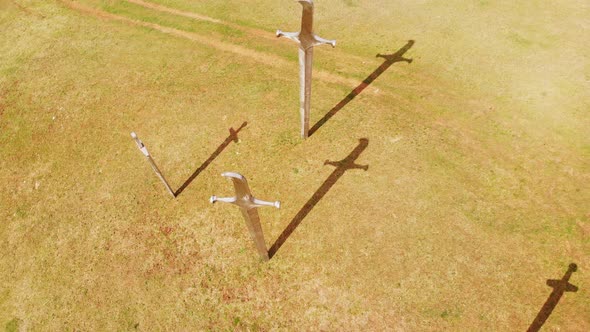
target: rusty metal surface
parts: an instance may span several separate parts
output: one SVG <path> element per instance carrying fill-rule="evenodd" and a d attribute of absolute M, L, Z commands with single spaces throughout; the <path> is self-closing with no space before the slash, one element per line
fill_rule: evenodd
<path fill-rule="evenodd" d="M 247 182 L 246 178 L 240 174 L 232 172 L 226 172 L 221 175 L 230 178 L 233 183 L 236 195 L 233 197 L 223 197 L 211 196 L 210 201 L 212 203 L 218 202 L 230 203 L 238 206 L 239 207 L 244 218 L 250 234 L 256 248 L 262 260 L 267 261 L 269 260 L 269 256 L 260 222 L 260 218 L 257 211 L 257 208 L 263 206 L 273 206 L 280 209 L 280 201 L 271 202 L 260 200 L 253 196 Z"/>
<path fill-rule="evenodd" d="M 311 98 L 311 85 L 312 71 L 313 47 L 319 45 L 328 44 L 335 48 L 336 41 L 322 38 L 313 33 L 313 23 L 314 5 L 312 0 L 297 0 L 303 7 L 302 13 L 301 28 L 300 32 L 284 32 L 278 29 L 276 33 L 277 37 L 285 37 L 299 43 L 300 86 L 300 104 L 301 126 L 301 137 L 306 139 L 309 135 L 309 129 Z"/>

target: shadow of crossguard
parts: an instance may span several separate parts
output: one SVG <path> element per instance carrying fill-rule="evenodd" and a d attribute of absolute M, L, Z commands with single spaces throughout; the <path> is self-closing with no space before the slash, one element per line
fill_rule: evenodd
<path fill-rule="evenodd" d="M 368 139 L 364 138 L 360 138 L 357 146 L 346 158 L 339 161 L 333 161 L 325 160 L 324 165 L 328 165 L 335 166 L 337 171 L 338 170 L 344 171 L 352 169 L 362 169 L 365 171 L 367 171 L 369 167 L 368 165 L 360 165 L 355 163 L 355 161 L 359 156 L 362 151 L 368 146 Z"/>
<path fill-rule="evenodd" d="M 406 45 L 396 52 L 392 54 L 377 54 L 376 57 L 379 57 L 385 59 L 387 63 L 402 62 L 412 63 L 413 59 L 409 59 L 402 56 L 414 45 L 415 41 L 413 40 L 409 40 L 406 44 Z"/>
<path fill-rule="evenodd" d="M 323 165 L 329 165 L 334 166 L 338 168 L 342 168 L 344 170 L 357 169 L 361 169 L 365 171 L 367 171 L 369 167 L 368 165 L 360 165 L 345 159 L 344 160 L 338 161 L 332 161 L 326 160 Z"/>
<path fill-rule="evenodd" d="M 229 139 L 233 141 L 234 143 L 238 143 L 239 141 L 238 134 L 247 124 L 247 122 L 243 122 L 241 126 L 237 129 L 233 129 L 231 126 L 229 129 L 230 134 L 229 135 Z"/>

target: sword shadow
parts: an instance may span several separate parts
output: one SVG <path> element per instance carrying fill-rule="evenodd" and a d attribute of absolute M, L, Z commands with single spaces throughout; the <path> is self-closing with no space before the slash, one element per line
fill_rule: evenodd
<path fill-rule="evenodd" d="M 578 292 L 578 287 L 569 283 L 572 273 L 577 270 L 577 265 L 573 263 L 569 265 L 568 269 L 561 280 L 549 279 L 546 282 L 548 286 L 553 288 L 553 290 L 527 331 L 528 332 L 535 332 L 539 331 L 554 309 L 565 292 Z"/>
<path fill-rule="evenodd" d="M 415 41 L 410 39 L 403 47 L 393 54 L 377 54 L 376 57 L 380 57 L 386 60 L 346 96 L 320 119 L 319 121 L 312 126 L 309 131 L 309 137 L 314 133 L 345 106 L 351 101 L 392 65 L 397 62 L 405 62 L 410 63 L 414 60 L 405 58 L 402 56 L 414 45 Z"/>
<path fill-rule="evenodd" d="M 175 198 L 176 197 L 181 194 L 200 173 L 207 168 L 210 163 L 217 158 L 226 147 L 233 141 L 237 143 L 238 141 L 238 134 L 247 124 L 247 122 L 243 122 L 241 126 L 237 129 L 229 128 L 230 133 L 228 136 L 217 148 L 210 156 L 207 160 L 202 163 L 193 173 L 179 188 L 174 194 Z"/>
<path fill-rule="evenodd" d="M 362 138 L 356 148 L 344 159 L 340 161 L 334 162 L 326 160 L 323 165 L 331 165 L 336 167 L 335 169 L 320 187 L 304 205 L 293 218 L 288 225 L 279 236 L 275 242 L 268 251 L 269 259 L 273 257 L 280 248 L 302 221 L 326 194 L 331 188 L 346 171 L 352 169 L 359 169 L 368 170 L 368 166 L 355 164 L 355 161 L 366 148 L 368 145 L 368 139 Z"/>

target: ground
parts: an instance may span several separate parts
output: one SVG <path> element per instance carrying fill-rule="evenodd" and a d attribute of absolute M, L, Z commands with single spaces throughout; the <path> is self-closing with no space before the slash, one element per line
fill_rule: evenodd
<path fill-rule="evenodd" d="M 337 40 L 337 46 L 315 48 L 312 117 L 315 130 L 308 140 L 299 139 L 297 46 L 288 40 L 274 38 L 274 30 L 297 31 L 302 10 L 295 1 L 81 0 L 0 0 L 0 199 L 0 325 L 9 331 L 198 330 L 463 330 L 525 331 L 538 315 L 545 316 L 544 331 L 589 331 L 590 323 L 590 47 L 585 39 L 590 33 L 590 7 L 587 1 L 494 1 L 316 0 L 315 27 L 318 36 Z M 230 196 L 234 188 L 220 173 L 233 170 L 246 176 L 257 198 L 282 201 L 281 209 L 259 209 L 268 248 L 287 230 L 289 234 L 268 263 L 259 260 L 237 206 L 208 203 L 209 195 Z M 572 262 L 578 265 L 569 280 L 578 290 L 564 293 L 549 316 L 541 309 L 553 290 L 546 280 L 562 278 Z M 128 134 L 134 130 L 145 143 L 174 190 L 183 189 L 175 199 L 168 194 Z M 348 157 L 369 168 L 334 171 L 351 163 L 335 163 Z M 246 121 L 234 142 L 228 128 L 238 129 Z"/>

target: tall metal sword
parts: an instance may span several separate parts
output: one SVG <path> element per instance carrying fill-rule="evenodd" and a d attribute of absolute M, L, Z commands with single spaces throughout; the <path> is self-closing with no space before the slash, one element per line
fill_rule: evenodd
<path fill-rule="evenodd" d="M 249 187 L 246 178 L 240 174 L 232 172 L 226 172 L 221 175 L 232 179 L 236 194 L 234 197 L 220 198 L 216 196 L 211 196 L 210 203 L 221 202 L 236 204 L 240 209 L 245 220 L 251 237 L 262 260 L 267 261 L 269 260 L 269 256 L 264 237 L 257 208 L 261 206 L 273 206 L 280 209 L 280 201 L 270 202 L 264 201 L 257 199 L 252 195 Z"/>
<path fill-rule="evenodd" d="M 296 0 L 303 6 L 301 28 L 300 32 L 284 32 L 278 29 L 276 33 L 277 37 L 285 37 L 299 43 L 300 86 L 300 103 L 301 125 L 301 134 L 302 138 L 307 138 L 309 134 L 311 91 L 312 64 L 313 54 L 313 47 L 318 45 L 329 44 L 335 47 L 337 41 L 324 39 L 318 36 L 313 33 L 313 19 L 314 5 L 312 0 Z"/>

